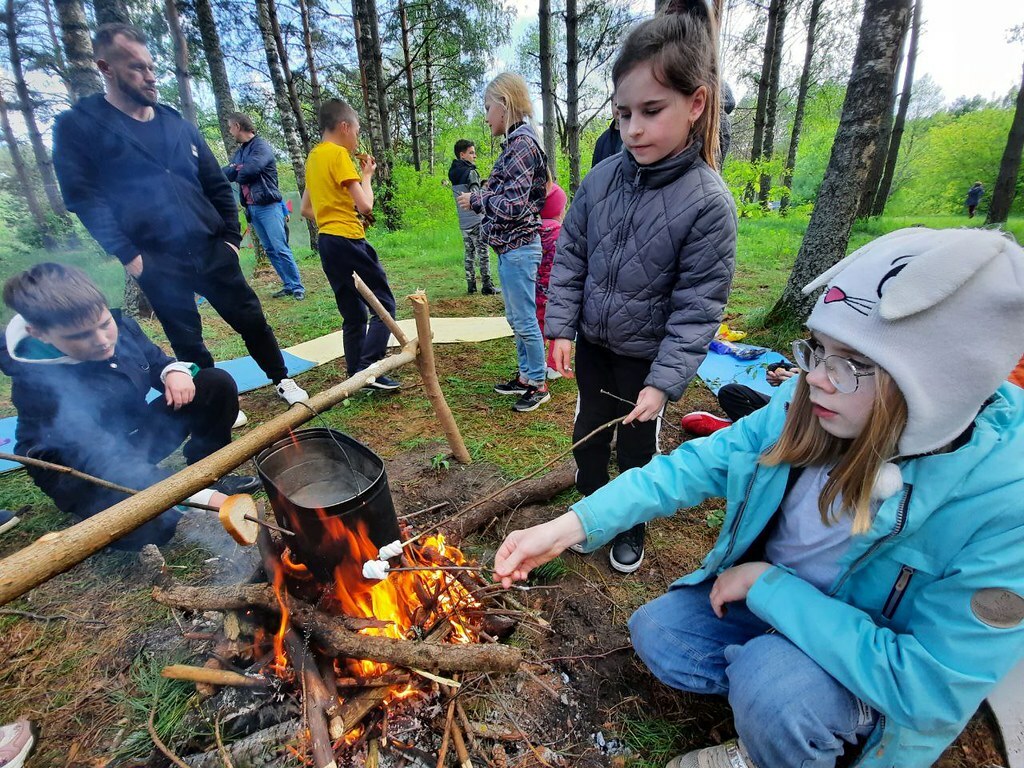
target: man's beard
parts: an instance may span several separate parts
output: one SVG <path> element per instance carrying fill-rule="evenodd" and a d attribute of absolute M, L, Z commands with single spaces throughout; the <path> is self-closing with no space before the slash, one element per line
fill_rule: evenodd
<path fill-rule="evenodd" d="M 141 106 L 154 107 L 158 104 L 158 93 L 154 92 L 152 97 L 145 91 L 140 88 L 129 86 L 122 82 L 121 87 L 122 92 L 129 98 Z"/>

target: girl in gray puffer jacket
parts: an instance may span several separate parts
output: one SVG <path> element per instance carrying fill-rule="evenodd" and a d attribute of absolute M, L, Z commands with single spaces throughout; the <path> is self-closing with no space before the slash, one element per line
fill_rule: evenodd
<path fill-rule="evenodd" d="M 626 417 L 618 431 L 617 452 L 619 471 L 645 465 L 657 451 L 658 420 L 668 399 L 678 400 L 703 360 L 720 321 L 733 275 L 737 227 L 734 200 L 716 170 L 718 146 L 719 85 L 716 24 L 703 0 L 674 0 L 664 12 L 632 29 L 614 65 L 613 78 L 624 151 L 599 164 L 585 177 L 564 223 L 551 276 L 545 329 L 559 373 L 573 376 L 570 360 L 575 339 L 579 402 L 573 437 L 575 442 L 618 415 Z M 608 482 L 612 428 L 575 449 L 578 491 L 587 496 Z M 612 567 L 626 574 L 639 568 L 644 554 L 644 528 L 642 523 L 613 540 L 610 555 Z M 632 410 L 621 401 L 636 402 Z"/>

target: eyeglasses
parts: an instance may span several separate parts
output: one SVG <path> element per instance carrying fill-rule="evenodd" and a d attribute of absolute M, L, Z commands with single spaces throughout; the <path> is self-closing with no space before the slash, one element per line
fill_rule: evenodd
<path fill-rule="evenodd" d="M 819 364 L 824 363 L 828 379 L 839 393 L 850 394 L 857 390 L 860 378 L 874 376 L 875 370 L 866 370 L 860 365 L 847 358 L 836 355 L 822 356 L 818 351 L 823 351 L 820 346 L 816 346 L 807 340 L 797 340 L 791 343 L 794 359 L 801 370 L 808 373 L 816 369 Z"/>

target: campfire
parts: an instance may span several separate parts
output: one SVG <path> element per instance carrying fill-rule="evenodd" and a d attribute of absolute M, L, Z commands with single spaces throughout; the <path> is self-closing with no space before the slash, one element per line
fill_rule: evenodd
<path fill-rule="evenodd" d="M 285 694 L 301 702 L 302 721 L 296 753 L 316 768 L 335 766 L 340 755 L 378 755 L 382 749 L 413 748 L 388 724 L 395 712 L 414 710 L 418 703 L 448 699 L 451 714 L 444 719 L 442 744 L 452 743 L 461 765 L 470 765 L 467 744 L 473 744 L 473 726 L 464 715 L 454 718 L 461 675 L 515 671 L 522 658 L 517 650 L 496 642 L 515 628 L 517 610 L 505 608 L 501 591 L 440 534 L 418 536 L 396 517 L 383 463 L 372 451 L 346 435 L 325 428 L 299 431 L 265 449 L 255 460 L 281 531 L 261 525 L 257 540 L 263 565 L 258 582 L 214 589 L 166 585 L 156 589 L 154 598 L 165 605 L 197 611 L 225 611 L 223 626 L 208 635 L 217 641 L 206 667 L 169 667 L 164 674 L 196 680 L 202 692 L 211 693 L 210 685 L 225 684 L 261 691 L 269 699 Z M 366 578 L 363 566 L 375 561 L 385 563 L 384 578 Z"/>

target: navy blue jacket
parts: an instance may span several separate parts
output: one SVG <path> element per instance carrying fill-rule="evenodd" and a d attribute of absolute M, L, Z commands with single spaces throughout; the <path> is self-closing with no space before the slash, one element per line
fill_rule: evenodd
<path fill-rule="evenodd" d="M 39 354 L 41 349 L 53 349 L 24 335 L 24 320 L 17 315 L 7 328 L 5 343 L 0 344 L 0 369 L 12 379 L 12 401 L 18 412 L 15 453 L 62 464 L 128 487 L 145 488 L 172 474 L 158 467 L 132 445 L 132 436 L 145 428 L 147 417 L 146 396 L 150 389 L 165 390 L 159 374 L 174 360 L 148 339 L 135 321 L 116 310 L 110 310 L 120 331 L 114 356 L 108 360 L 79 362 L 66 357 L 54 358 Z M 62 511 L 85 517 L 99 510 L 90 507 L 96 496 L 94 487 L 70 476 L 30 467 L 27 472 Z"/>
<path fill-rule="evenodd" d="M 230 182 L 237 182 L 240 186 L 239 199 L 243 208 L 248 204 L 240 187 L 247 185 L 252 205 L 266 205 L 279 203 L 282 199 L 279 189 L 276 161 L 272 147 L 268 142 L 259 136 L 254 136 L 251 140 L 241 145 L 233 154 L 229 165 L 224 167 L 223 171 Z"/>
<path fill-rule="evenodd" d="M 194 125 L 186 121 L 173 109 L 162 104 L 154 107 L 165 126 L 165 147 L 147 147 L 134 136 L 100 93 L 83 99 L 57 117 L 54 128 L 53 162 L 66 206 L 75 213 L 103 248 L 126 264 L 140 254 L 157 260 L 194 261 L 205 258 L 213 241 L 222 240 L 238 246 L 241 240 L 237 210 L 231 187 L 212 152 Z"/>
<path fill-rule="evenodd" d="M 608 128 L 599 136 L 595 145 L 592 160 L 592 168 L 596 167 L 602 161 L 618 153 L 622 150 L 622 141 L 620 132 L 618 127 L 617 120 L 612 120 Z"/>

